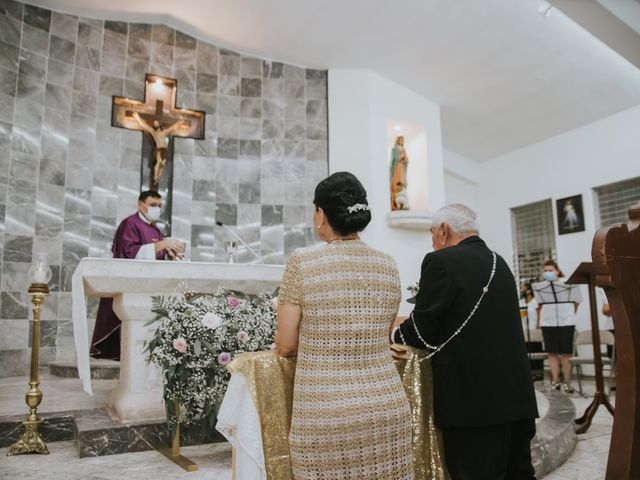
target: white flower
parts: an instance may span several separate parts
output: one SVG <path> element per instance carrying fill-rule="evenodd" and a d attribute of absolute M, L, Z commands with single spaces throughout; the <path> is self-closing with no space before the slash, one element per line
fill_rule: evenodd
<path fill-rule="evenodd" d="M 213 330 L 219 327 L 223 322 L 222 318 L 216 314 L 212 312 L 207 312 L 201 319 L 201 323 L 205 326 Z"/>

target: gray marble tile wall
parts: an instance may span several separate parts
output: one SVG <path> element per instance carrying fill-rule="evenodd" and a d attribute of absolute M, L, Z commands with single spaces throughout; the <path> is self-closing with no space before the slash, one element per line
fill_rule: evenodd
<path fill-rule="evenodd" d="M 45 251 L 53 268 L 52 293 L 44 306 L 41 360 L 44 365 L 52 360 L 75 360 L 71 322 L 70 278 L 79 260 L 86 256 L 105 256 L 118 221 L 135 211 L 140 182 L 141 133 L 110 127 L 111 95 L 143 99 L 144 74 L 150 72 L 178 79 L 178 105 L 207 111 L 205 140 L 176 139 L 172 234 L 191 243 L 191 261 L 224 261 L 223 244 L 230 234 L 214 226 L 216 219 L 234 228 L 269 263 L 283 263 L 292 249 L 316 242 L 311 223 L 311 203 L 314 185 L 327 175 L 327 72 L 245 56 L 218 47 L 165 26 L 77 17 L 10 0 L 0 0 L 0 377 L 26 374 L 30 339 L 26 273 L 35 252 Z M 252 261 L 250 253 L 240 248 L 239 261 Z M 90 301 L 91 314 L 98 304 Z"/>

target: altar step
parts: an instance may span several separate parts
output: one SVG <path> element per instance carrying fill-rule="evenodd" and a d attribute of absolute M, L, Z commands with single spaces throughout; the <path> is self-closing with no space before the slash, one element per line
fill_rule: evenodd
<path fill-rule="evenodd" d="M 124 425 L 112 419 L 104 408 L 89 410 L 79 410 L 40 414 L 42 421 L 40 431 L 46 443 L 74 440 L 79 457 L 90 457 L 153 450 L 168 445 L 168 430 L 165 422 L 144 422 Z M 562 465 L 571 454 L 577 442 L 574 424 L 575 416 L 575 408 L 570 398 L 560 392 L 549 391 L 548 387 L 538 389 L 548 405 L 536 427 L 536 435 L 531 444 L 533 464 L 538 478 Z M 23 430 L 22 422 L 26 414 L 0 417 L 0 448 L 8 447 L 18 439 Z M 189 428 L 181 427 L 181 445 L 185 446 L 225 441 L 223 437 L 213 429 L 204 430 L 199 426 Z"/>
<path fill-rule="evenodd" d="M 77 431 L 76 443 L 80 457 L 91 457 L 152 450 L 169 446 L 169 435 L 166 422 L 150 422 L 136 423 L 124 425 L 110 417 L 105 409 L 82 412 L 74 418 Z M 190 427 L 181 426 L 180 445 L 185 446 L 227 441 L 215 428 L 203 429 L 200 424 Z"/>
<path fill-rule="evenodd" d="M 531 443 L 532 462 L 535 469 L 536 477 L 540 478 L 564 464 L 573 451 L 577 443 L 577 436 L 575 428 L 576 409 L 570 397 L 558 391 L 543 387 L 538 384 L 536 389 L 545 396 L 548 401 L 548 408 L 536 425 L 536 434 Z"/>
<path fill-rule="evenodd" d="M 110 379 L 119 379 L 119 369 L 120 363 L 117 361 L 91 358 L 90 363 L 91 379 L 101 379 L 105 380 Z M 78 370 L 75 362 L 54 361 L 49 363 L 49 369 L 51 374 L 55 376 L 69 378 L 78 378 Z"/>
<path fill-rule="evenodd" d="M 169 445 L 169 436 L 166 422 L 148 422 L 128 424 L 124 425 L 112 419 L 105 409 L 62 412 L 39 415 L 42 420 L 39 430 L 45 443 L 74 440 L 80 458 L 153 450 Z M 181 427 L 181 445 L 185 446 L 226 441 L 222 435 L 213 429 L 204 430 L 200 425 L 192 427 Z M 26 415 L 0 418 L 0 448 L 7 447 L 18 440 L 23 430 L 22 423 Z"/>

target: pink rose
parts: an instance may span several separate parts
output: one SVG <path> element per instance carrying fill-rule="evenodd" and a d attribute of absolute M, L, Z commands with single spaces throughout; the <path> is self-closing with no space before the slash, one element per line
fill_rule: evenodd
<path fill-rule="evenodd" d="M 229 298 L 228 296 L 228 306 L 231 308 L 236 308 L 240 305 L 240 301 L 238 298 L 234 296 L 230 296 Z"/>
<path fill-rule="evenodd" d="M 239 330 L 241 331 L 238 331 L 236 336 L 238 341 L 242 343 L 246 343 L 250 338 L 247 332 L 245 331 Z"/>
<path fill-rule="evenodd" d="M 177 337 L 173 342 L 173 347 L 178 351 L 181 353 L 185 353 L 187 349 L 187 344 L 184 338 L 180 337 Z"/>
<path fill-rule="evenodd" d="M 218 363 L 222 365 L 227 365 L 231 360 L 231 355 L 227 352 L 222 352 L 218 355 L 217 359 Z"/>

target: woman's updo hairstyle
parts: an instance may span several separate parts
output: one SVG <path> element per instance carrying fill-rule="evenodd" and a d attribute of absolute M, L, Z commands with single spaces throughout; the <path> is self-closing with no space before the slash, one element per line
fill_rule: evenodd
<path fill-rule="evenodd" d="M 330 225 L 336 233 L 342 236 L 348 236 L 363 231 L 371 220 L 371 214 L 369 209 L 359 208 L 349 212 L 349 208 L 358 205 L 368 205 L 366 191 L 360 181 L 352 174 L 348 172 L 337 172 L 322 180 L 317 186 L 315 190 L 314 203 L 317 208 L 322 208 Z"/>

